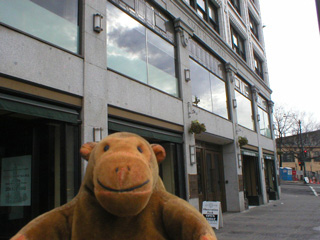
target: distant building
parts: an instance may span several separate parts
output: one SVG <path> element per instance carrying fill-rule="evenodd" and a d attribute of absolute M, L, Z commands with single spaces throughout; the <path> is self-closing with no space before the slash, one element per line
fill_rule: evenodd
<path fill-rule="evenodd" d="M 305 171 L 306 175 L 310 176 L 314 173 L 320 174 L 320 130 L 316 130 L 318 131 L 314 131 L 286 137 L 276 139 L 278 153 L 279 155 L 278 159 L 282 158 L 282 167 L 289 167 L 297 171 Z"/>
<path fill-rule="evenodd" d="M 69 201 L 77 192 L 86 166 L 78 154 L 81 144 L 88 141 L 96 141 L 112 132 L 125 131 L 136 132 L 150 141 L 162 144 L 167 152 L 167 158 L 160 168 L 160 173 L 168 190 L 188 201 L 201 211 L 202 201 L 221 201 L 223 211 L 243 211 L 249 205 L 265 204 L 271 199 L 279 198 L 278 174 L 272 118 L 272 104 L 259 0 L 117 0 L 68 0 L 62 1 L 12 0 L 0 2 L 0 157 L 3 165 L 12 157 L 27 171 L 31 170 L 31 175 L 26 177 L 25 186 L 32 186 L 23 196 L 31 198 L 30 204 L 9 204 L 0 206 L 1 231 L 0 238 L 7 238 L 26 222 L 45 211 Z M 199 134 L 189 133 L 191 123 L 196 120 L 205 124 L 206 131 Z M 26 156 L 32 162 L 22 161 L 20 156 Z M 239 137 L 245 139 L 240 145 Z"/>

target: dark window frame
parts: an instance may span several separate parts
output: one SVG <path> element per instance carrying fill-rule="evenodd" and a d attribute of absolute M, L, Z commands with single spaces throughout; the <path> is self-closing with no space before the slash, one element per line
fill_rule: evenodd
<path fill-rule="evenodd" d="M 254 52 L 254 69 L 256 74 L 262 79 L 264 79 L 263 70 L 263 62 L 259 56 Z"/>
<path fill-rule="evenodd" d="M 241 15 L 241 13 L 240 0 L 229 0 L 230 2 L 237 12 Z"/>
<path fill-rule="evenodd" d="M 245 61 L 246 61 L 245 41 L 245 40 L 233 26 L 231 24 L 231 35 L 232 49 L 235 50 L 238 55 Z M 234 38 L 235 37 L 237 41 L 237 43 L 235 43 Z"/>
<path fill-rule="evenodd" d="M 259 25 L 258 23 L 251 13 L 249 11 L 249 19 L 250 29 L 252 33 L 256 38 L 259 42 Z"/>
<path fill-rule="evenodd" d="M 214 3 L 214 1 L 210 0 L 203 0 L 205 4 L 205 9 L 202 9 L 198 3 L 197 4 L 197 0 L 189 0 L 189 4 L 198 14 L 201 17 L 218 33 L 220 33 L 219 27 L 219 23 L 218 8 Z M 209 8 L 213 9 L 215 18 L 211 18 L 209 13 L 210 9 Z"/>

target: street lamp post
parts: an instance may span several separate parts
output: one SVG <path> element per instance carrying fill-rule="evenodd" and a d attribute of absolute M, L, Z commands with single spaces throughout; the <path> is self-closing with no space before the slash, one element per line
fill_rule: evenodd
<path fill-rule="evenodd" d="M 301 121 L 299 120 L 299 133 L 300 149 L 300 156 L 301 166 L 301 170 L 305 171 L 304 172 L 304 177 L 306 177 L 306 168 L 304 154 L 304 148 L 303 143 L 302 136 Z M 302 168 L 303 166 L 303 170 Z"/>

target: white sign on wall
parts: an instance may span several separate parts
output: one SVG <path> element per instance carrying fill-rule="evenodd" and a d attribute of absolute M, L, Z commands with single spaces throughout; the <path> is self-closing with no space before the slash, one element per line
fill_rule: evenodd
<path fill-rule="evenodd" d="M 24 155 L 26 156 L 21 156 L 6 158 L 2 158 L 1 169 L 1 191 L 0 206 L 31 206 L 31 155 Z"/>
<path fill-rule="evenodd" d="M 221 203 L 217 201 L 204 201 L 202 205 L 202 213 L 209 223 L 211 227 L 218 229 L 220 228 L 218 227 L 223 227 L 223 220 L 222 216 Z"/>

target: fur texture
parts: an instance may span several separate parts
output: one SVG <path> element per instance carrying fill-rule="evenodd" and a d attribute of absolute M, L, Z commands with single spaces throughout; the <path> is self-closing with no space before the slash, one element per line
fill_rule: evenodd
<path fill-rule="evenodd" d="M 216 240 L 215 234 L 203 216 L 187 202 L 167 192 L 158 174 L 158 165 L 165 157 L 165 150 L 159 145 L 151 145 L 141 137 L 130 133 L 117 133 L 109 136 L 98 143 L 87 143 L 82 146 L 80 152 L 85 159 L 89 160 L 84 180 L 77 196 L 70 202 L 38 217 L 29 223 L 14 236 L 12 240 L 61 239 L 87 240 L 91 239 L 118 240 L 122 239 L 131 240 L 160 240 L 164 239 L 185 240 Z"/>

